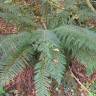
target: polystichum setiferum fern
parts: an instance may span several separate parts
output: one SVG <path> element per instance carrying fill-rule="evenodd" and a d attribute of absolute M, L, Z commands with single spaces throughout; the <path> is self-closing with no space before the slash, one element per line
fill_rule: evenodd
<path fill-rule="evenodd" d="M 34 76 L 32 80 L 34 79 L 34 83 L 36 92 L 36 96 L 51 96 L 53 91 L 51 92 L 52 87 L 58 94 L 62 94 L 60 92 L 61 85 L 65 84 L 65 80 L 64 78 L 66 71 L 69 71 L 70 67 L 70 62 L 72 58 L 75 58 L 81 62 L 81 64 L 86 64 L 87 74 L 89 75 L 93 73 L 93 72 L 96 68 L 96 63 L 95 65 L 96 59 L 96 55 L 95 57 L 96 51 L 96 43 L 95 41 L 96 37 L 96 33 L 92 31 L 87 28 L 81 28 L 82 22 L 82 16 L 78 19 L 80 23 L 79 26 L 76 26 L 76 22 L 74 25 L 74 20 L 76 19 L 72 18 L 77 15 L 79 16 L 79 13 L 77 13 L 78 9 L 75 14 L 72 6 L 73 6 L 75 2 L 75 0 L 73 0 L 72 5 L 71 7 L 70 3 L 69 0 L 65 2 L 65 3 L 70 5 L 69 7 L 67 6 L 64 11 L 59 11 L 62 13 L 59 13 L 55 12 L 54 5 L 49 5 L 53 8 L 48 10 L 48 4 L 49 0 L 45 0 L 44 2 L 40 2 L 41 6 L 42 5 L 40 16 L 36 16 L 31 8 L 34 8 L 30 5 L 15 4 L 10 1 L 9 3 L 8 0 L 7 1 L 7 2 L 0 1 L 0 17 L 2 17 L 8 22 L 15 23 L 15 24 L 19 30 L 18 34 L 11 34 L 6 36 L 2 35 L 0 37 L 0 86 L 5 86 L 5 85 L 10 83 L 10 81 L 14 82 L 14 78 L 23 71 L 26 67 L 26 66 L 30 67 L 30 66 L 34 68 Z M 82 9 L 83 7 L 87 9 L 87 7 L 83 5 L 79 5 L 81 6 L 80 8 Z M 72 13 L 68 13 L 70 9 L 71 8 Z M 44 8 L 45 12 L 42 11 L 43 7 Z M 86 91 L 90 93 L 89 89 Z M 80 14 L 82 10 L 79 10 Z M 47 10 L 50 13 L 46 13 Z M 45 22 L 41 22 L 42 19 Z M 86 88 L 85 88 L 82 84 L 83 88 L 88 89 Z M 38 21 L 38 17 L 39 19 L 40 21 Z M 92 15 L 93 16 L 94 12 Z M 41 27 L 43 26 L 44 28 Z"/>
<path fill-rule="evenodd" d="M 93 69 L 95 65 L 95 56 L 94 56 L 96 49 L 95 50 L 96 42 L 94 42 L 95 38 L 95 33 L 88 33 L 91 31 L 77 27 L 78 28 L 74 30 L 75 26 L 71 26 L 67 25 L 60 28 L 58 28 L 51 32 L 43 30 L 42 31 L 30 33 L 26 32 L 19 33 L 18 35 L 12 35 L 5 38 L 7 39 L 2 40 L 1 43 L 0 50 L 2 54 L 2 58 L 0 60 L 0 72 L 1 70 L 0 77 L 1 85 L 5 84 L 6 81 L 7 83 L 17 74 L 23 70 L 23 68 L 24 68 L 32 63 L 34 65 L 36 72 L 35 79 L 37 94 L 37 96 L 41 96 L 39 95 L 41 94 L 45 96 L 45 91 L 47 95 L 48 93 L 49 95 L 48 88 L 50 85 L 51 81 L 48 77 L 54 78 L 58 83 L 58 88 L 63 78 L 67 63 L 68 62 L 66 58 L 67 55 L 65 54 L 69 54 L 69 55 L 77 58 L 81 61 L 87 64 L 89 64 L 88 65 L 87 69 L 89 73 L 92 72 Z M 40 55 L 38 59 L 38 64 L 31 60 L 37 50 L 38 53 L 40 53 Z M 70 27 L 71 31 L 68 31 L 70 30 L 66 27 Z M 85 58 L 82 56 L 86 56 Z M 77 30 L 79 31 L 77 32 L 76 30 Z M 71 54 L 68 53 L 70 53 L 71 50 Z M 57 34 L 57 38 L 56 36 Z M 92 35 L 92 39 L 91 37 Z M 41 89 L 42 87 L 42 91 Z"/>

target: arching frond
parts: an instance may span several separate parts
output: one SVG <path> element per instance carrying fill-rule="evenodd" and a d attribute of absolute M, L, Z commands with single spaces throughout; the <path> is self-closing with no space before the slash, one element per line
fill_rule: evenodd
<path fill-rule="evenodd" d="M 31 55 L 33 51 L 32 49 L 29 45 L 30 43 L 31 33 L 23 32 L 25 33 L 21 33 L 16 35 L 8 36 L 3 40 L 1 41 L 0 46 L 0 54 L 1 52 L 0 59 L 0 79 L 1 83 L 0 84 L 4 84 L 6 82 L 10 80 L 12 80 L 13 77 L 16 76 L 17 72 L 18 73 L 26 66 L 27 62 L 26 60 L 28 60 L 28 54 L 26 53 L 30 52 Z"/>
<path fill-rule="evenodd" d="M 64 50 L 65 54 L 69 54 L 70 52 L 70 55 L 74 56 L 72 57 L 77 57 L 80 61 L 87 65 L 88 73 L 92 73 L 92 71 L 95 67 L 96 69 L 96 63 L 95 65 L 96 59 L 96 55 L 95 57 L 96 51 L 96 41 L 95 43 L 96 39 L 96 34 L 93 32 L 86 29 L 75 26 L 69 25 L 65 25 L 61 27 L 55 29 L 54 32 L 56 32 L 57 35 L 61 42 L 61 44 Z"/>

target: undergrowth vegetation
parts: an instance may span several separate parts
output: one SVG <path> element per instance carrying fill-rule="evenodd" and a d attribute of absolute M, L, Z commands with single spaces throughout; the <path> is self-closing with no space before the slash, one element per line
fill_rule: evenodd
<path fill-rule="evenodd" d="M 96 96 L 96 9 L 96 0 L 0 0 L 0 92 L 1 96 L 57 96 Z"/>

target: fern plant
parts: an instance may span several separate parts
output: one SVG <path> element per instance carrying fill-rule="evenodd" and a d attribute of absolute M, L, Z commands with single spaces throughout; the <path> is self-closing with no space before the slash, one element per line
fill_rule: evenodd
<path fill-rule="evenodd" d="M 56 5 L 54 10 L 54 4 L 53 4 L 49 3 L 51 2 L 50 0 L 46 0 L 38 3 L 42 5 L 42 6 L 38 6 L 41 8 L 37 9 L 39 8 L 35 9 L 38 10 L 43 15 L 37 14 L 32 9 L 31 11 L 32 5 L 27 5 L 27 1 L 25 5 L 19 4 L 21 5 L 15 4 L 11 1 L 6 3 L 6 0 L 2 1 L 0 1 L 0 17 L 3 17 L 6 21 L 11 23 L 15 23 L 18 29 L 18 33 L 16 34 L 11 34 L 6 36 L 2 35 L 0 37 L 0 86 L 5 87 L 7 83 L 9 85 L 10 81 L 14 82 L 14 78 L 24 70 L 27 66 L 32 67 L 33 67 L 35 71 L 34 70 L 35 75 L 34 76 L 35 92 L 36 96 L 52 96 L 52 93 L 50 88 L 52 87 L 52 81 L 56 81 L 54 90 L 58 92 L 58 96 L 60 96 L 60 87 L 62 84 L 63 86 L 65 73 L 70 69 L 70 63 L 73 57 L 74 58 L 75 58 L 83 64 L 86 64 L 87 72 L 88 75 L 92 74 L 96 68 L 96 63 L 95 65 L 96 59 L 96 55 L 95 57 L 96 51 L 96 43 L 95 41 L 96 37 L 96 33 L 86 28 L 82 28 L 79 26 L 71 25 L 74 23 L 68 23 L 69 21 L 65 22 L 64 20 L 67 19 L 67 16 L 71 16 L 69 14 L 66 16 L 66 11 L 60 11 L 60 13 L 56 13 L 56 8 L 58 8 Z M 50 20 L 52 20 L 52 12 L 50 11 L 54 11 L 54 15 L 56 16 L 56 18 L 54 17 L 54 22 Z M 52 9 L 49 8 L 49 13 L 46 13 L 48 3 L 50 5 Z M 90 90 L 86 88 L 82 85 L 87 91 L 89 95 L 91 94 Z M 45 8 L 45 13 L 42 12 L 42 7 Z M 32 4 L 34 4 L 35 0 L 33 0 Z M 63 16 L 65 16 L 66 18 L 64 19 Z M 37 0 L 35 1 L 37 2 L 39 1 Z M 56 1 L 51 0 L 55 2 Z M 46 22 L 43 21 L 45 20 Z"/>

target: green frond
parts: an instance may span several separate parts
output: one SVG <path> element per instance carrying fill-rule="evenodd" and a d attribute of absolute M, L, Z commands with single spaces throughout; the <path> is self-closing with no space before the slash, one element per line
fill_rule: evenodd
<path fill-rule="evenodd" d="M 7 26 L 7 22 L 10 25 L 14 25 L 17 29 L 18 33 L 16 34 L 0 35 L 0 86 L 4 86 L 10 82 L 10 80 L 14 80 L 14 77 L 18 76 L 26 67 L 33 67 L 34 69 L 34 76 L 32 76 L 32 81 L 34 78 L 34 87 L 36 88 L 31 89 L 29 88 L 28 90 L 33 90 L 32 92 L 36 93 L 36 96 L 52 96 L 52 91 L 57 91 L 59 95 L 59 93 L 63 84 L 67 83 L 67 79 L 70 79 L 71 75 L 68 75 L 68 77 L 65 81 L 66 76 L 64 75 L 70 74 L 68 69 L 70 62 L 73 58 L 75 58 L 83 64 L 85 64 L 87 68 L 86 67 L 88 75 L 92 73 L 96 68 L 96 33 L 92 31 L 88 30 L 88 27 L 96 27 L 94 22 L 92 22 L 93 25 L 88 26 L 87 23 L 89 19 L 89 24 L 91 19 L 94 21 L 96 16 L 96 14 L 92 12 L 92 11 L 87 5 L 85 0 L 70 0 L 57 0 L 33 0 L 30 5 L 29 2 L 32 0 L 16 0 L 18 1 L 10 0 L 0 0 L 0 18 L 4 19 L 5 23 L 4 30 L 8 30 L 6 29 L 12 26 Z M 70 83 L 74 81 L 68 82 L 69 84 L 64 85 L 65 88 L 66 86 L 67 88 Z M 95 86 L 92 90 L 93 85 L 91 89 L 87 89 L 91 91 L 95 90 Z M 53 81 L 56 81 L 56 86 L 54 87 Z M 4 90 L 3 92 L 3 87 L 1 87 L 1 93 L 5 92 Z M 88 95 L 93 96 L 93 95 L 95 92 L 93 92 Z M 1 24 L 1 31 L 3 27 L 2 21 Z M 77 27 L 79 26 L 87 27 L 85 28 Z M 62 6 L 63 10 L 61 12 L 60 9 Z M 32 83 L 26 80 L 24 80 L 29 83 L 27 84 Z M 76 88 L 75 84 L 72 83 L 72 87 L 74 85 Z M 47 27 L 43 29 L 44 25 L 45 26 Z M 68 71 L 68 73 L 67 74 L 64 72 Z M 61 5 L 58 7 L 59 3 Z M 91 78 L 92 75 L 88 77 Z M 16 90 L 18 90 L 19 91 L 18 87 Z M 67 89 L 66 87 L 64 91 Z M 72 79 L 74 79 L 73 76 Z M 96 85 L 95 82 L 94 85 Z M 21 2 L 24 1 L 26 2 Z M 36 1 L 35 3 L 33 2 Z M 63 5 L 64 2 L 64 7 Z"/>
<path fill-rule="evenodd" d="M 55 29 L 54 32 L 56 32 L 56 33 L 58 37 L 61 42 L 61 45 L 64 50 L 65 55 L 66 54 L 71 54 L 69 55 L 77 58 L 82 62 L 82 63 L 87 65 L 87 67 L 88 73 L 92 73 L 92 71 L 95 67 L 96 69 L 96 63 L 95 65 L 96 59 L 96 55 L 95 57 L 96 51 L 96 41 L 95 43 L 96 39 L 96 34 L 93 32 L 86 29 L 75 26 L 69 25 L 65 25 L 61 27 Z"/>
<path fill-rule="evenodd" d="M 0 84 L 4 84 L 6 82 L 10 80 L 20 72 L 26 67 L 27 64 L 28 66 L 27 61 L 29 57 L 28 56 L 29 51 L 31 55 L 33 51 L 33 50 L 31 46 L 29 46 L 30 44 L 30 40 L 32 35 L 31 34 L 31 33 L 24 32 L 16 35 L 7 36 L 4 40 L 1 41 L 0 46 L 0 51 L 1 55 L 0 60 L 0 82 L 1 80 Z"/>
<path fill-rule="evenodd" d="M 41 62 L 38 65 L 37 63 L 35 67 L 36 73 L 35 80 L 36 84 L 37 96 L 47 96 L 45 95 L 49 96 L 49 89 L 48 89 L 51 82 L 51 79 L 48 79 L 49 77 L 56 80 L 60 86 L 60 84 L 64 74 L 65 69 L 64 67 L 66 63 L 64 55 L 62 54 L 60 49 L 59 42 L 58 38 L 56 36 L 53 32 L 43 31 L 43 33 L 41 30 L 40 34 L 41 32 L 44 34 L 42 36 L 44 37 L 39 39 L 40 41 L 40 43 L 38 47 L 38 51 L 40 51 L 41 52 L 40 59 Z M 39 34 L 37 35 L 36 36 L 40 35 Z"/>
<path fill-rule="evenodd" d="M 45 53 L 46 51 L 45 55 L 46 53 L 45 58 L 46 61 L 44 62 L 48 63 L 46 65 L 47 71 L 49 75 L 49 77 L 54 78 L 58 83 L 60 85 L 63 75 L 64 74 L 66 61 L 64 56 L 61 52 L 61 50 L 59 46 L 56 46 L 53 42 L 53 44 L 50 42 L 45 42 L 47 43 L 43 45 L 45 45 Z"/>
<path fill-rule="evenodd" d="M 63 73 L 64 75 L 64 69 L 65 71 L 64 67 L 65 65 L 63 64 L 66 64 L 66 60 L 65 59 L 64 54 L 61 53 L 62 51 L 59 44 L 60 43 L 58 39 L 54 33 L 50 32 L 47 32 L 46 30 L 45 34 L 45 38 L 44 36 L 45 40 L 45 41 L 41 43 L 41 45 L 37 48 L 40 49 L 42 53 L 41 54 L 43 53 L 44 56 L 42 57 L 45 57 L 45 62 L 47 63 L 46 66 L 48 73 L 49 71 L 49 76 L 50 76 L 58 81 L 59 85 L 62 79 Z M 43 50 L 42 48 L 43 46 Z"/>
<path fill-rule="evenodd" d="M 48 74 L 46 71 L 46 66 L 45 62 L 41 62 L 37 64 L 36 64 L 35 68 L 36 72 L 35 80 L 36 92 L 36 96 L 50 96 L 49 93 L 49 89 L 48 89 L 50 86 L 49 87 L 50 83 L 50 79 L 49 81 L 48 77 L 47 73 Z"/>
<path fill-rule="evenodd" d="M 60 86 L 60 84 L 64 74 L 65 69 L 64 65 L 65 67 L 66 62 L 65 57 L 62 53 L 62 51 L 60 47 L 60 42 L 54 33 L 47 30 L 38 30 L 37 32 L 27 33 L 28 32 L 23 32 L 15 35 L 7 36 L 5 39 L 1 41 L 0 51 L 2 54 L 0 61 L 0 79 L 1 83 L 0 84 L 3 85 L 11 80 L 26 67 L 26 66 L 31 64 L 32 62 L 32 60 L 31 60 L 35 53 L 36 52 L 40 53 L 40 56 L 38 57 L 38 61 L 35 65 L 35 74 L 36 72 L 35 79 L 35 84 L 37 92 L 37 96 L 45 96 L 46 94 L 50 94 L 49 90 L 50 82 L 51 84 L 51 79 L 48 78 L 50 77 L 56 80 Z"/>

